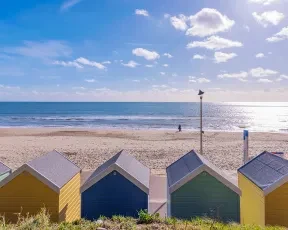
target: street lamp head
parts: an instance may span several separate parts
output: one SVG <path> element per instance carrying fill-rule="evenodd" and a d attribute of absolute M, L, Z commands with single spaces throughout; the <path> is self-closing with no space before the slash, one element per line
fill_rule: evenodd
<path fill-rule="evenodd" d="M 199 91 L 198 95 L 201 96 L 205 93 L 204 92 L 200 90 Z"/>

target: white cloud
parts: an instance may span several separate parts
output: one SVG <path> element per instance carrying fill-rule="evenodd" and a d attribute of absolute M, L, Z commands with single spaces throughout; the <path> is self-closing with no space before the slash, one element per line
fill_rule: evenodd
<path fill-rule="evenodd" d="M 211 82 L 209 79 L 205 78 L 198 78 L 197 81 L 199 83 L 207 83 Z"/>
<path fill-rule="evenodd" d="M 155 66 L 152 65 L 144 65 L 148 68 L 151 68 Z"/>
<path fill-rule="evenodd" d="M 172 55 L 168 53 L 164 53 L 163 56 L 165 56 L 169 58 L 170 58 L 174 57 Z"/>
<path fill-rule="evenodd" d="M 132 53 L 137 56 L 143 57 L 147 60 L 155 60 L 160 58 L 160 56 L 157 52 L 153 51 L 150 51 L 146 49 L 141 48 L 137 48 L 132 50 Z"/>
<path fill-rule="evenodd" d="M 243 28 L 248 32 L 250 32 L 250 27 L 246 25 L 244 25 Z"/>
<path fill-rule="evenodd" d="M 203 9 L 194 15 L 189 17 L 189 19 L 191 27 L 186 31 L 186 35 L 191 36 L 196 36 L 203 37 L 215 34 L 220 32 L 224 32 L 229 30 L 235 23 L 234 21 L 229 19 L 226 15 L 222 15 L 218 10 L 209 8 L 203 8 Z"/>
<path fill-rule="evenodd" d="M 60 9 L 63 10 L 61 11 L 67 10 L 77 4 L 81 2 L 83 0 L 70 0 L 66 1 L 62 4 Z"/>
<path fill-rule="evenodd" d="M 242 47 L 243 45 L 241 42 L 235 41 L 230 40 L 222 38 L 218 36 L 212 36 L 202 41 L 195 41 L 188 44 L 187 43 L 187 47 L 188 49 L 195 48 L 205 48 L 211 50 L 218 50 L 227 48 L 238 47 Z"/>
<path fill-rule="evenodd" d="M 252 14 L 256 21 L 264 27 L 266 27 L 270 24 L 275 25 L 275 26 L 279 24 L 285 17 L 285 15 L 284 14 L 279 12 L 275 10 L 274 11 L 270 11 L 264 12 L 261 14 L 256 13 L 258 12 L 253 12 Z"/>
<path fill-rule="evenodd" d="M 18 90 L 21 88 L 18 86 L 12 86 L 4 85 L 0 85 L 0 89 L 14 90 Z"/>
<path fill-rule="evenodd" d="M 250 72 L 251 76 L 253 77 L 260 78 L 272 76 L 278 74 L 278 72 L 273 70 L 267 69 L 263 69 L 262 67 L 258 67 L 258 68 L 251 69 Z"/>
<path fill-rule="evenodd" d="M 281 31 L 273 35 L 273 36 L 266 39 L 269 42 L 278 42 L 283 40 L 288 39 L 288 27 L 283 27 Z"/>
<path fill-rule="evenodd" d="M 93 83 L 97 81 L 94 79 L 85 79 L 85 81 L 89 83 Z"/>
<path fill-rule="evenodd" d="M 160 72 L 160 73 L 163 77 L 165 74 L 165 72 Z"/>
<path fill-rule="evenodd" d="M 144 9 L 136 9 L 135 12 L 136 15 L 139 15 L 148 17 L 149 15 L 148 11 Z"/>
<path fill-rule="evenodd" d="M 188 27 L 186 23 L 187 19 L 187 17 L 185 15 L 181 14 L 177 17 L 177 16 L 170 17 L 170 22 L 173 27 L 178 30 L 185 31 Z"/>
<path fill-rule="evenodd" d="M 132 61 L 129 61 L 126 65 L 125 63 L 121 63 L 122 65 L 126 67 L 133 68 L 137 67 L 137 66 L 141 64 L 135 63 L 137 62 L 130 60 Z"/>
<path fill-rule="evenodd" d="M 248 82 L 248 80 L 246 79 L 241 78 L 237 80 L 240 80 L 238 81 L 244 82 Z"/>
<path fill-rule="evenodd" d="M 111 64 L 111 61 L 103 61 L 102 64 Z"/>
<path fill-rule="evenodd" d="M 281 75 L 279 76 L 283 79 L 287 79 L 288 81 L 288 75 Z"/>
<path fill-rule="evenodd" d="M 168 67 L 170 65 L 166 64 L 163 64 L 163 67 Z"/>
<path fill-rule="evenodd" d="M 199 78 L 197 78 L 194 76 L 188 76 L 189 81 L 188 79 L 188 81 L 192 83 L 198 83 L 196 82 L 201 83 L 207 83 L 212 82 L 208 79 L 203 77 Z"/>
<path fill-rule="evenodd" d="M 78 57 L 75 61 L 83 65 L 87 65 L 90 66 L 95 67 L 102 70 L 107 68 L 102 64 L 94 61 L 91 61 L 85 58 L 81 57 L 79 59 Z"/>
<path fill-rule="evenodd" d="M 261 4 L 265 5 L 269 5 L 277 2 L 280 0 L 248 0 L 248 2 L 253 3 Z"/>
<path fill-rule="evenodd" d="M 165 13 L 164 16 L 165 19 L 170 18 L 171 15 L 167 13 Z"/>
<path fill-rule="evenodd" d="M 164 85 L 152 85 L 152 88 L 160 88 L 165 89 L 163 88 L 168 88 L 169 86 L 162 84 Z"/>
<path fill-rule="evenodd" d="M 73 90 L 86 90 L 86 88 L 84 87 L 72 87 Z"/>
<path fill-rule="evenodd" d="M 202 60 L 206 59 L 206 56 L 204 55 L 195 54 L 193 57 L 193 59 L 197 59 Z"/>
<path fill-rule="evenodd" d="M 257 82 L 262 83 L 271 83 L 274 82 L 268 79 L 261 79 L 263 78 L 257 80 L 259 81 Z"/>
<path fill-rule="evenodd" d="M 60 65 L 66 67 L 75 67 L 80 69 L 84 67 L 75 61 L 67 61 L 69 62 L 62 61 L 55 61 L 51 64 L 58 65 Z"/>
<path fill-rule="evenodd" d="M 198 82 L 196 81 L 196 77 L 194 76 L 188 76 L 189 80 L 189 82 L 194 83 Z"/>
<path fill-rule="evenodd" d="M 275 81 L 279 81 L 278 82 L 283 80 L 285 80 L 283 79 L 288 80 L 288 76 L 286 75 L 280 75 L 280 77 Z"/>
<path fill-rule="evenodd" d="M 248 73 L 243 71 L 242 72 L 236 73 L 231 73 L 219 74 L 217 77 L 220 79 L 226 79 L 224 78 L 233 79 L 237 79 L 241 81 L 244 81 L 242 80 L 247 81 L 244 79 L 248 77 Z"/>
<path fill-rule="evenodd" d="M 265 56 L 263 53 L 259 53 L 254 56 L 257 58 L 264 58 Z"/>
<path fill-rule="evenodd" d="M 172 76 L 173 77 L 177 77 L 179 75 L 177 73 L 173 73 Z"/>
<path fill-rule="evenodd" d="M 139 83 L 141 81 L 139 80 L 131 80 L 134 82 Z"/>
<path fill-rule="evenodd" d="M 72 52 L 71 47 L 67 46 L 65 42 L 61 41 L 53 40 L 43 42 L 25 41 L 23 46 L 9 47 L 7 47 L 0 50 L 6 53 L 17 54 L 23 56 L 31 57 L 36 58 L 54 58 L 65 57 L 69 56 Z"/>
<path fill-rule="evenodd" d="M 220 63 L 227 62 L 227 61 L 236 57 L 237 57 L 237 54 L 235 53 L 227 53 L 219 52 L 215 52 L 214 57 L 214 62 L 216 63 Z"/>

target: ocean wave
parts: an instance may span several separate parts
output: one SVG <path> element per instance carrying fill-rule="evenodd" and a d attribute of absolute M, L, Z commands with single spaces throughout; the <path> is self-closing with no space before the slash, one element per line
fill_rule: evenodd
<path fill-rule="evenodd" d="M 189 117 L 159 116 L 83 116 L 67 117 L 63 116 L 43 117 L 24 117 L 18 116 L 20 117 L 9 117 L 7 118 L 12 120 L 19 121 L 25 121 L 29 120 L 34 121 L 87 121 L 116 120 L 122 121 L 137 120 L 187 120 L 196 120 L 200 118 L 198 117 L 193 117 L 189 116 Z"/>

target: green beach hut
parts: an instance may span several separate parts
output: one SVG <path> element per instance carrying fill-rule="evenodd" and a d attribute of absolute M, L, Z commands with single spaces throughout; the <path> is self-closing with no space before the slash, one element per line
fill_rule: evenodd
<path fill-rule="evenodd" d="M 197 217 L 206 217 L 215 218 L 227 222 L 239 222 L 240 218 L 240 190 L 234 181 L 222 172 L 201 155 L 191 151 L 172 164 L 166 169 L 168 182 L 167 185 L 167 212 L 168 216 L 184 219 L 189 219 Z"/>
<path fill-rule="evenodd" d="M 0 181 L 1 181 L 9 175 L 11 174 L 12 170 L 7 166 L 1 162 L 0 163 Z"/>

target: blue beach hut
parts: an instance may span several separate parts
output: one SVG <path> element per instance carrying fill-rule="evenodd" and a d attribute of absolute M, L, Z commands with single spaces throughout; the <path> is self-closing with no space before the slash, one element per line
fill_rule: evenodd
<path fill-rule="evenodd" d="M 125 151 L 121 151 L 95 170 L 81 188 L 82 206 L 82 217 L 91 220 L 97 219 L 102 215 L 108 217 L 115 215 L 122 215 L 136 217 L 140 209 L 148 209 L 149 193 L 149 186 L 150 170 Z"/>

